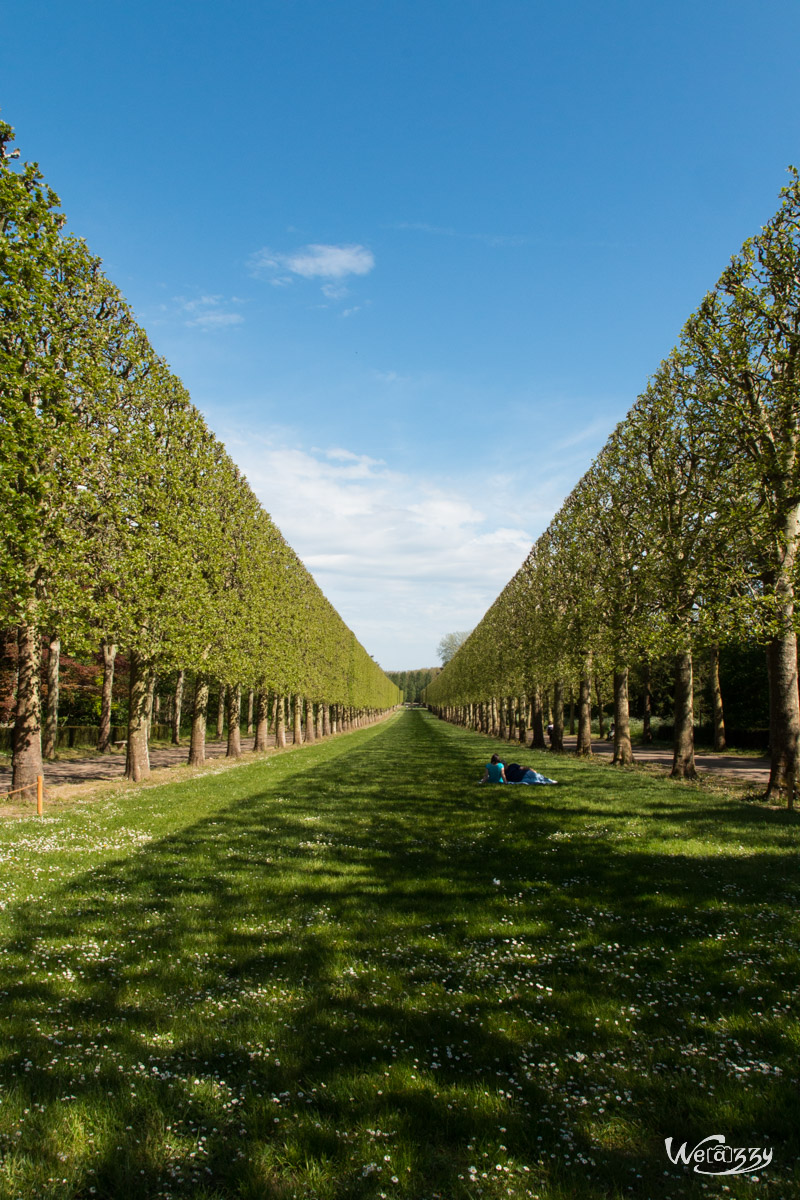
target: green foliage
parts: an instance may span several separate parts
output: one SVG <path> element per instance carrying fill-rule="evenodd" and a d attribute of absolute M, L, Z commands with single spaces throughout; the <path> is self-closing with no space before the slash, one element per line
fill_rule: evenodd
<path fill-rule="evenodd" d="M 15 169 L 5 154 L 0 162 L 0 501 L 4 515 L 0 541 L 0 627 L 23 623 L 60 634 L 66 650 L 87 654 L 104 638 L 136 655 L 144 670 L 201 669 L 228 683 L 302 695 L 367 710 L 393 707 L 400 694 L 348 630 L 262 508 L 247 483 L 191 403 L 185 388 L 154 351 L 119 293 L 80 240 L 64 237 L 58 199 L 32 164 Z M 12 130 L 0 122 L 0 147 L 10 144 Z"/>

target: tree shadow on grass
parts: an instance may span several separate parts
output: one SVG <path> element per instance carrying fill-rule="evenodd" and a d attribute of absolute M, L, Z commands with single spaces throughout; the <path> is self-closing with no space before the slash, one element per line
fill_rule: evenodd
<path fill-rule="evenodd" d="M 797 982 L 796 863 L 778 828 L 767 853 L 725 854 L 725 839 L 692 856 L 650 848 L 654 828 L 664 845 L 709 818 L 713 807 L 687 805 L 681 794 L 645 814 L 647 848 L 622 829 L 634 810 L 611 806 L 603 787 L 578 806 L 553 790 L 534 802 L 509 791 L 463 785 L 475 748 L 410 713 L 411 720 L 324 770 L 271 781 L 221 811 L 130 856 L 79 876 L 53 895 L 47 911 L 21 905 L 0 972 L 6 1040 L 0 1079 L 24 1117 L 16 1162 L 33 1153 L 54 1179 L 68 1171 L 73 1195 L 321 1197 L 528 1195 L 587 1197 L 700 1195 L 701 1180 L 666 1160 L 664 1137 L 694 1142 L 722 1130 L 734 1146 L 769 1137 L 777 1156 L 762 1195 L 789 1196 L 794 1082 L 783 1007 Z"/>

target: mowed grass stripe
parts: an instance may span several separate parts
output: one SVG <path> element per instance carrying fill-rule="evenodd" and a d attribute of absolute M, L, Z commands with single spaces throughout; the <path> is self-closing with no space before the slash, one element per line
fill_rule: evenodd
<path fill-rule="evenodd" d="M 666 1159 L 664 1137 L 691 1143 L 721 1131 L 732 1145 L 772 1147 L 774 1161 L 756 1182 L 730 1175 L 725 1195 L 799 1196 L 795 1121 L 799 1030 L 792 1009 L 798 981 L 797 826 L 790 815 L 641 774 L 516 751 L 413 710 L 372 729 L 230 771 L 117 796 L 0 828 L 3 879 L 0 1086 L 0 1196 L 285 1197 L 679 1197 L 706 1195 L 709 1181 Z M 494 748 L 559 777 L 559 788 L 475 786 Z"/>

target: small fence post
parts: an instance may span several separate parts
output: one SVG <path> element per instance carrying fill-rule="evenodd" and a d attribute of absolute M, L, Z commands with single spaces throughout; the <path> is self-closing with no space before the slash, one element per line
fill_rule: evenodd
<path fill-rule="evenodd" d="M 37 775 L 37 813 L 40 817 L 43 813 L 43 775 Z"/>

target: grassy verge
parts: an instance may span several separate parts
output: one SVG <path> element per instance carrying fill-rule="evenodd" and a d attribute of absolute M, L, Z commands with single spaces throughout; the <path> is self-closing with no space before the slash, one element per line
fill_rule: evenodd
<path fill-rule="evenodd" d="M 191 780 L 111 793 L 98 800 L 0 826 L 0 1018 L 0 1197 L 33 1197 L 376 1198 L 434 1199 L 746 1196 L 782 1200 L 800 1194 L 795 1121 L 798 1066 L 798 823 L 789 815 L 650 776 L 527 752 L 524 759 L 564 781 L 559 788 L 476 787 L 493 742 L 410 710 L 387 723 L 338 740 Z M 753 1176 L 704 1177 L 667 1160 L 664 1138 L 692 1146 L 712 1133 L 724 1133 L 730 1145 L 773 1149 L 770 1167 Z"/>

